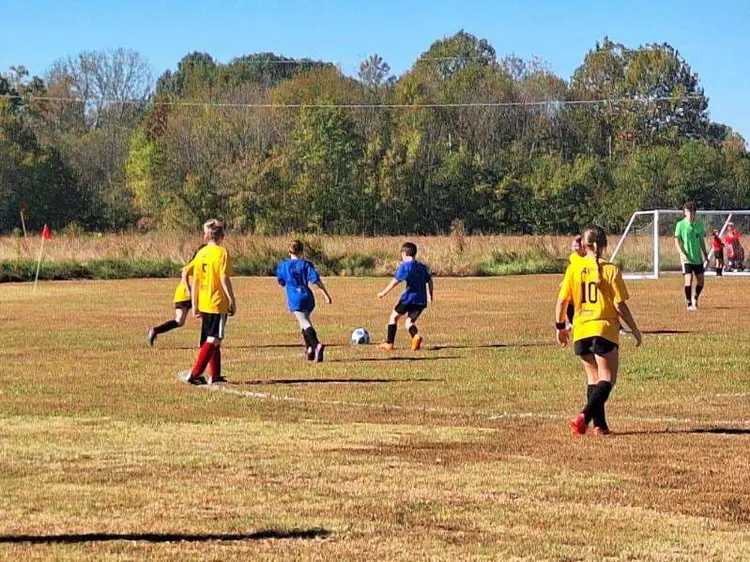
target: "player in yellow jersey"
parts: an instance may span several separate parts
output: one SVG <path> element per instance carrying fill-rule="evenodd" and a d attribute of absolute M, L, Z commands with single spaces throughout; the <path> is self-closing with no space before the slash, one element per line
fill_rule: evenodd
<path fill-rule="evenodd" d="M 572 301 L 574 308 L 573 333 L 575 354 L 581 358 L 588 381 L 586 406 L 570 423 L 575 436 L 585 434 L 589 423 L 593 420 L 595 435 L 609 434 L 605 413 L 605 404 L 616 381 L 619 364 L 619 339 L 620 317 L 631 330 L 637 346 L 641 346 L 642 336 L 626 302 L 629 296 L 619 267 L 602 259 L 602 255 L 607 245 L 606 233 L 597 226 L 586 230 L 583 235 L 583 244 L 586 251 L 585 257 L 576 260 L 568 267 L 560 290 L 556 308 L 556 320 L 557 340 L 561 345 L 568 345 L 570 336 L 565 321 L 566 306 Z"/>
<path fill-rule="evenodd" d="M 196 255 L 194 259 L 182 270 L 182 278 L 189 285 L 189 275 L 192 270 L 193 284 L 191 292 L 193 314 L 201 319 L 201 329 L 200 350 L 193 369 L 185 376 L 185 382 L 192 384 L 207 384 L 203 374 L 207 366 L 211 367 L 210 383 L 227 382 L 221 373 L 221 346 L 228 316 L 235 315 L 236 303 L 230 276 L 232 271 L 230 258 L 227 251 L 221 244 L 225 235 L 223 222 L 213 219 L 204 223 L 204 236 L 207 243 Z"/>
<path fill-rule="evenodd" d="M 173 298 L 175 313 L 174 319 L 154 327 L 149 327 L 147 331 L 147 341 L 152 347 L 158 335 L 168 332 L 174 329 L 182 327 L 185 323 L 189 311 L 192 305 L 191 296 L 188 284 L 182 279 L 175 290 Z M 197 253 L 205 245 L 201 245 L 193 255 L 190 261 L 192 261 Z M 187 275 L 192 276 L 192 267 Z"/>

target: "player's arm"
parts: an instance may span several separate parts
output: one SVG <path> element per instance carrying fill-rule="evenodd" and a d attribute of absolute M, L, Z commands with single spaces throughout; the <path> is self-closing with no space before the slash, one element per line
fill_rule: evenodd
<path fill-rule="evenodd" d="M 384 297 L 400 283 L 399 279 L 393 278 L 390 282 L 383 290 L 378 293 L 378 298 L 382 298 Z"/>
<path fill-rule="evenodd" d="M 328 304 L 332 304 L 332 298 L 326 287 L 320 278 L 314 282 L 314 283 L 322 293 L 324 296 Z"/>
<path fill-rule="evenodd" d="M 641 345 L 642 341 L 642 335 L 626 302 L 616 302 L 615 307 L 619 316 L 629 328 L 636 342 L 637 347 Z"/>
<path fill-rule="evenodd" d="M 190 294 L 191 296 L 192 310 L 195 318 L 200 318 L 200 312 L 198 307 L 199 295 L 198 284 L 199 286 L 200 280 L 196 277 L 194 277 L 195 284 L 195 290 L 191 290 Z"/>
<path fill-rule="evenodd" d="M 277 282 L 281 287 L 285 287 L 286 283 L 282 270 L 281 264 L 278 265 L 276 269 L 276 278 Z"/>
<path fill-rule="evenodd" d="M 686 253 L 682 241 L 680 237 L 676 235 L 675 238 L 675 244 L 678 251 L 682 260 L 682 261 L 686 261 Z"/>
<path fill-rule="evenodd" d="M 567 318 L 566 313 L 569 299 L 561 294 L 556 303 L 555 314 L 556 338 L 558 343 L 564 346 L 569 344 L 569 333 L 566 327 L 566 320 Z"/>
<path fill-rule="evenodd" d="M 233 289 L 232 283 L 230 277 L 227 275 L 221 275 L 220 280 L 221 284 L 224 291 L 227 296 L 229 302 L 228 307 L 228 311 L 230 316 L 234 315 L 236 311 L 236 302 Z"/>

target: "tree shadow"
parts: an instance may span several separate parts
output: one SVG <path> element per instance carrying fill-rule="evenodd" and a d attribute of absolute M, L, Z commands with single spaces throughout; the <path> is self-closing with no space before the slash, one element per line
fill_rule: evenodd
<path fill-rule="evenodd" d="M 461 356 L 456 355 L 454 356 L 438 356 L 440 357 L 426 356 L 413 357 L 401 356 L 373 357 L 346 359 L 331 359 L 328 363 L 349 363 L 372 362 L 410 362 L 433 361 L 451 360 L 460 359 Z"/>
<path fill-rule="evenodd" d="M 275 539 L 325 539 L 330 535 L 330 531 L 323 529 L 292 530 L 288 531 L 270 529 L 247 533 L 202 533 L 198 534 L 188 533 L 93 533 L 46 535 L 0 535 L 0 544 L 64 544 L 93 543 L 115 541 L 133 541 L 153 543 L 182 542 L 200 542 L 221 541 L 225 542 L 248 541 Z"/>
<path fill-rule="evenodd" d="M 716 428 L 690 428 L 678 429 L 669 428 L 658 430 L 642 430 L 626 431 L 622 432 L 616 431 L 613 435 L 618 437 L 625 436 L 663 435 L 682 434 L 708 434 L 731 435 L 750 435 L 750 428 L 736 428 L 718 427 Z"/>
<path fill-rule="evenodd" d="M 314 379 L 276 379 L 264 380 L 260 379 L 234 383 L 228 383 L 234 385 L 248 385 L 252 386 L 279 385 L 318 384 L 379 384 L 400 383 L 407 382 L 411 383 L 416 382 L 444 382 L 444 379 L 424 378 L 401 378 L 397 379 L 375 378 L 318 378 Z"/>
<path fill-rule="evenodd" d="M 557 345 L 553 342 L 545 342 L 507 343 L 491 343 L 470 345 L 468 344 L 446 344 L 429 346 L 425 349 L 432 351 L 435 351 L 455 349 L 495 349 L 537 347 L 552 347 Z"/>

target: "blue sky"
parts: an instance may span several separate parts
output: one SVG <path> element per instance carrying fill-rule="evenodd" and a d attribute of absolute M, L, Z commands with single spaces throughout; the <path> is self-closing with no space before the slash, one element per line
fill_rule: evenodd
<path fill-rule="evenodd" d="M 490 41 L 500 55 L 512 53 L 525 57 L 539 56 L 559 75 L 568 79 L 586 53 L 603 35 L 632 47 L 651 42 L 667 42 L 678 48 L 700 78 L 710 101 L 711 118 L 728 124 L 750 141 L 750 56 L 750 0 L 723 0 L 711 2 L 692 0 L 556 0 L 440 0 L 402 1 L 286 0 L 201 0 L 0 0 L 0 73 L 12 65 L 23 64 L 33 73 L 42 75 L 55 58 L 83 50 L 122 47 L 133 48 L 149 58 L 155 77 L 168 68 L 174 68 L 181 57 L 194 50 L 206 51 L 222 62 L 246 53 L 269 51 L 293 57 L 306 56 L 339 62 L 345 72 L 353 74 L 361 61 L 372 52 L 382 55 L 396 73 L 404 72 L 433 41 L 462 29 Z"/>

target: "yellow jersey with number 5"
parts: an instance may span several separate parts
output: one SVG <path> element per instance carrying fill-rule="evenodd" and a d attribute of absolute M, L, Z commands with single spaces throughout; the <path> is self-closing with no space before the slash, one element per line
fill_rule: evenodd
<path fill-rule="evenodd" d="M 222 314 L 228 314 L 229 300 L 221 284 L 222 277 L 229 277 L 232 273 L 231 261 L 227 251 L 224 247 L 214 244 L 208 244 L 199 251 L 191 262 L 186 268 L 192 266 L 194 290 L 198 290 L 198 310 L 203 313 Z"/>
<path fill-rule="evenodd" d="M 573 261 L 567 269 L 560 290 L 559 299 L 573 304 L 575 311 L 573 323 L 573 333 L 574 341 L 592 337 L 602 337 L 619 345 L 619 319 L 615 304 L 627 301 L 629 297 L 620 268 L 616 265 L 600 259 L 598 266 L 595 258 L 586 257 Z"/>

